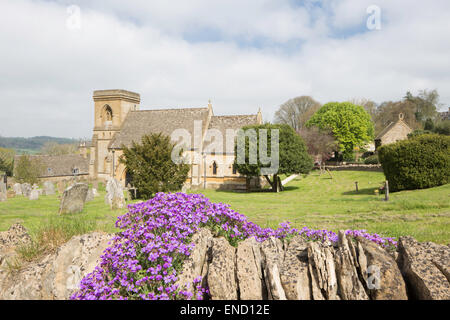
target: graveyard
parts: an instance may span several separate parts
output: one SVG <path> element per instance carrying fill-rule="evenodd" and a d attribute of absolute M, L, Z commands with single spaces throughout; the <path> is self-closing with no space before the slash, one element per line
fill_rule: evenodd
<path fill-rule="evenodd" d="M 263 227 L 276 228 L 281 222 L 290 221 L 295 228 L 305 227 L 337 231 L 347 229 L 365 229 L 369 232 L 375 232 L 384 236 L 395 237 L 410 235 L 420 241 L 432 241 L 437 243 L 446 244 L 450 242 L 450 205 L 448 199 L 450 192 L 450 184 L 428 189 L 391 193 L 389 201 L 384 201 L 384 194 L 374 194 L 384 181 L 384 174 L 379 172 L 343 171 L 333 172 L 331 176 L 314 171 L 306 177 L 299 176 L 285 186 L 285 191 L 280 193 L 262 192 L 243 193 L 239 192 L 214 190 L 188 191 L 188 193 L 202 193 L 213 202 L 220 202 L 229 204 L 233 210 L 245 215 L 253 222 Z M 106 188 L 101 182 L 98 187 L 98 195 L 85 203 L 83 210 L 79 213 L 59 215 L 61 194 L 56 191 L 54 195 L 41 195 L 36 201 L 20 195 L 0 203 L 0 231 L 5 231 L 14 223 L 21 222 L 32 234 L 51 221 L 64 221 L 68 223 L 75 221 L 83 231 L 103 231 L 110 233 L 118 231 L 114 225 L 117 217 L 127 212 L 126 206 L 120 209 L 112 209 L 105 202 Z M 127 199 L 127 205 L 138 201 Z M 358 193 L 355 188 L 355 181 L 358 181 Z"/>

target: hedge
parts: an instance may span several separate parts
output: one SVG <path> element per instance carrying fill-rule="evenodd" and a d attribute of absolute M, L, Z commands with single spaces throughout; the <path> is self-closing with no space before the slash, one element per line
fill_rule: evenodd
<path fill-rule="evenodd" d="M 431 134 L 425 134 L 419 136 L 397 142 L 392 144 L 381 146 L 378 153 L 379 159 L 386 177 L 389 182 L 390 190 L 394 191 L 420 189 L 433 187 L 449 183 L 450 171 L 450 137 L 441 135 Z"/>
<path fill-rule="evenodd" d="M 364 161 L 365 164 L 379 164 L 379 162 L 378 155 L 374 154 L 376 155 L 372 155 L 366 158 Z"/>

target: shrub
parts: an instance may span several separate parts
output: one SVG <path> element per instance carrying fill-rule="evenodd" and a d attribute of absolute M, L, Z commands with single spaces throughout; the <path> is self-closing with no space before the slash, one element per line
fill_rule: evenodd
<path fill-rule="evenodd" d="M 181 190 L 183 183 L 188 179 L 189 166 L 184 163 L 177 164 L 172 161 L 172 153 L 176 145 L 172 143 L 170 137 L 160 134 L 151 134 L 142 136 L 141 144 L 133 142 L 130 148 L 123 146 L 123 156 L 119 159 L 126 167 L 128 174 L 130 174 L 132 183 L 137 189 L 138 198 L 148 199 L 158 192 L 167 192 Z M 181 155 L 182 151 L 181 149 L 178 154 Z"/>
<path fill-rule="evenodd" d="M 408 190 L 428 188 L 445 184 L 449 182 L 450 170 L 450 137 L 441 135 L 425 134 L 419 136 L 380 147 L 379 152 L 379 158 L 383 168 L 384 173 L 392 191 Z"/>
<path fill-rule="evenodd" d="M 364 160 L 365 165 L 366 164 L 378 164 L 380 163 L 378 157 L 378 155 L 372 155 L 368 157 Z"/>

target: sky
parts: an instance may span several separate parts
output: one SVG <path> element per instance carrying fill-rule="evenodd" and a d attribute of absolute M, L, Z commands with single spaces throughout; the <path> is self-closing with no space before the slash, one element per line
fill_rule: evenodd
<path fill-rule="evenodd" d="M 417 0 L 308 0 L 304 1 L 284 0 L 126 0 L 69 0 L 0 0 L 0 135 L 28 137 L 42 135 L 75 138 L 91 138 L 93 126 L 93 91 L 101 89 L 124 89 L 141 94 L 141 109 L 189 107 L 206 107 L 210 98 L 216 115 L 254 114 L 261 108 L 264 120 L 272 121 L 275 112 L 282 103 L 297 96 L 309 95 L 322 103 L 360 98 L 370 99 L 378 103 L 401 99 L 409 89 L 415 95 L 422 89 L 438 89 L 443 110 L 447 110 L 450 101 L 450 0 L 421 1 Z"/>

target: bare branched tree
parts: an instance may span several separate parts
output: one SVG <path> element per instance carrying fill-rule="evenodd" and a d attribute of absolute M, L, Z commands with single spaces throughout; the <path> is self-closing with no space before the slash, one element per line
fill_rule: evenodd
<path fill-rule="evenodd" d="M 288 124 L 297 131 L 300 130 L 309 119 L 321 106 L 321 104 L 309 96 L 301 96 L 289 100 L 281 105 L 275 114 L 275 123 L 284 124 Z"/>
<path fill-rule="evenodd" d="M 373 101 L 369 99 L 363 98 L 354 98 L 349 101 L 349 102 L 353 103 L 353 104 L 361 106 L 368 112 L 371 117 L 374 122 L 375 120 L 375 119 L 377 111 L 377 104 Z"/>
<path fill-rule="evenodd" d="M 304 127 L 297 132 L 303 139 L 307 147 L 309 153 L 314 159 L 315 163 L 319 165 L 321 172 L 324 168 L 325 161 L 331 158 L 334 151 L 338 150 L 338 142 L 330 131 L 322 130 L 314 126 L 309 128 Z"/>

